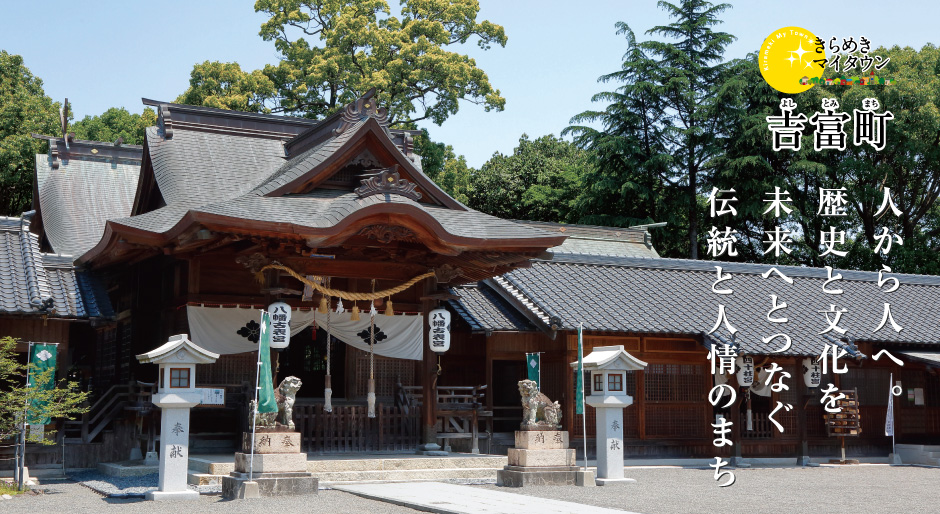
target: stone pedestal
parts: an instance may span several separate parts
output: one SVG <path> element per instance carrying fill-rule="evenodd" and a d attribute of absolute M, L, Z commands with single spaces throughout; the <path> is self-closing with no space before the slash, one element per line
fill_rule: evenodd
<path fill-rule="evenodd" d="M 318 480 L 307 469 L 306 454 L 300 452 L 300 436 L 298 432 L 279 431 L 259 432 L 255 436 L 255 455 L 251 457 L 251 433 L 243 434 L 242 452 L 235 453 L 235 471 L 222 479 L 222 494 L 225 499 L 289 495 L 318 494 Z"/>
<path fill-rule="evenodd" d="M 575 449 L 568 449 L 568 435 L 567 431 L 550 430 L 532 431 L 515 431 L 515 448 L 508 450 L 509 465 L 497 472 L 497 485 L 512 487 L 521 487 L 529 485 L 577 485 L 579 469 L 575 464 Z"/>
<path fill-rule="evenodd" d="M 189 454 L 189 425 L 190 409 L 200 402 L 193 393 L 165 393 L 156 395 L 154 403 L 161 408 L 161 433 L 159 459 L 159 477 L 158 490 L 148 492 L 145 497 L 149 500 L 198 500 L 198 492 L 190 489 L 187 482 Z"/>

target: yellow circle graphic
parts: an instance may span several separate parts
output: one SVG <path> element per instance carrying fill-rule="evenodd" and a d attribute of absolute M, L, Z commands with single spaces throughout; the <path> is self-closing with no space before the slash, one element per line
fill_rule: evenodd
<path fill-rule="evenodd" d="M 770 34 L 762 43 L 758 57 L 758 62 L 762 76 L 769 85 L 778 91 L 789 94 L 796 94 L 810 89 L 814 84 L 810 79 L 822 77 L 826 59 L 824 46 L 816 44 L 817 37 L 811 32 L 803 28 L 791 26 L 779 29 Z"/>

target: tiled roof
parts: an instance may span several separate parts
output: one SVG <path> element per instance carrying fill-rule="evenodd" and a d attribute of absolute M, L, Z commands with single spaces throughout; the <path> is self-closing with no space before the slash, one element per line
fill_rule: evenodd
<path fill-rule="evenodd" d="M 569 237 L 560 245 L 548 250 L 553 254 L 559 256 L 598 256 L 659 258 L 659 255 L 649 241 L 649 235 L 645 228 L 627 228 L 581 225 L 552 223 L 523 220 L 512 220 L 518 223 L 545 231 L 559 233 Z"/>
<path fill-rule="evenodd" d="M 289 160 L 267 178 L 253 192 L 263 195 L 270 193 L 292 182 L 322 163 L 344 144 L 351 139 L 365 122 L 360 120 L 338 136 L 328 138 Z"/>
<path fill-rule="evenodd" d="M 274 197 L 259 196 L 253 193 L 226 200 L 197 207 L 188 207 L 184 205 L 169 205 L 145 214 L 114 220 L 115 223 L 156 233 L 164 233 L 174 227 L 187 212 L 201 213 L 319 229 L 333 227 L 349 216 L 361 210 L 381 204 L 395 204 L 412 209 L 417 214 L 425 214 L 437 220 L 445 230 L 454 235 L 471 238 L 542 238 L 549 235 L 544 232 L 472 210 L 458 211 L 415 201 L 397 194 L 376 195 L 360 198 L 356 193 L 334 189 L 318 189 L 309 193 Z"/>
<path fill-rule="evenodd" d="M 452 293 L 460 296 L 460 300 L 449 300 L 449 303 L 456 313 L 470 325 L 473 332 L 518 331 L 532 331 L 536 328 L 516 309 L 496 292 L 484 283 L 478 283 L 450 289 Z"/>
<path fill-rule="evenodd" d="M 61 254 L 80 256 L 100 241 L 107 219 L 130 215 L 137 188 L 140 165 L 140 160 L 116 160 L 83 156 L 75 156 L 55 162 L 59 167 L 54 169 L 52 157 L 46 154 L 36 155 L 36 168 L 43 229 L 54 251 Z"/>
<path fill-rule="evenodd" d="M 199 206 L 243 195 L 259 185 L 285 162 L 283 142 L 277 139 L 254 137 L 247 135 L 219 133 L 205 131 L 174 129 L 172 139 L 165 139 L 157 127 L 151 127 L 146 130 L 149 151 L 157 184 L 167 205 Z"/>
<path fill-rule="evenodd" d="M 940 344 L 940 336 L 934 327 L 940 325 L 940 277 L 894 274 L 901 284 L 898 290 L 887 294 L 878 288 L 878 273 L 836 270 L 844 279 L 827 285 L 829 289 L 842 288 L 843 294 L 825 294 L 822 289 L 828 277 L 825 269 L 781 266 L 777 269 L 793 280 L 791 285 L 773 273 L 766 279 L 762 275 L 772 267 L 767 265 L 642 258 L 581 257 L 561 262 L 536 261 L 531 268 L 516 269 L 500 278 L 535 306 L 533 313 L 560 319 L 560 327 L 573 329 L 583 322 L 586 330 L 601 331 L 700 335 L 709 331 L 716 324 L 719 303 L 724 305 L 728 320 L 738 330 L 734 340 L 745 351 L 758 354 L 770 353 L 784 345 L 781 337 L 764 343 L 761 339 L 783 332 L 792 338 L 792 346 L 783 355 L 818 355 L 826 341 L 821 333 L 828 328 L 824 312 L 832 305 L 846 310 L 838 324 L 852 340 L 882 343 Z M 885 303 L 890 303 L 893 319 L 904 329 L 898 334 L 889 325 L 873 333 L 883 316 Z M 717 275 L 716 265 L 733 278 L 717 286 L 733 290 L 732 294 L 720 295 L 711 291 Z M 788 318 L 788 323 L 772 323 L 767 318 L 772 306 L 771 295 L 777 295 L 777 306 L 786 303 L 788 307 L 773 312 L 773 318 Z M 728 331 L 722 326 L 717 333 L 729 339 Z"/>
<path fill-rule="evenodd" d="M 90 275 L 80 279 L 73 266 L 71 256 L 41 253 L 39 249 L 39 237 L 29 231 L 29 223 L 34 213 L 30 212 L 19 218 L 0 218 L 0 314 L 31 314 L 78 318 L 112 316 L 113 312 L 105 293 L 94 277 Z M 94 299 L 89 303 L 86 298 Z"/>

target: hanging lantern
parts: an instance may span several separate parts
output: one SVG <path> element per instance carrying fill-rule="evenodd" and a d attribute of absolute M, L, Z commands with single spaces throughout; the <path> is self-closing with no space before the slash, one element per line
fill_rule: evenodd
<path fill-rule="evenodd" d="M 283 302 L 275 302 L 269 306 L 268 311 L 271 321 L 272 332 L 270 347 L 277 350 L 287 348 L 290 340 L 290 328 L 289 324 L 291 319 L 291 307 L 287 304 Z"/>
<path fill-rule="evenodd" d="M 753 384 L 754 378 L 754 361 L 752 356 L 740 356 L 735 359 L 736 378 L 739 386 L 745 387 L 749 387 Z"/>
<path fill-rule="evenodd" d="M 392 316 L 394 315 L 393 304 L 391 299 L 390 296 L 386 304 L 385 315 L 388 316 Z"/>
<path fill-rule="evenodd" d="M 809 388 L 815 388 L 820 386 L 822 379 L 821 364 L 811 357 L 803 358 L 802 366 L 805 386 Z"/>
<path fill-rule="evenodd" d="M 349 318 L 353 321 L 358 321 L 360 320 L 359 311 L 358 305 L 354 302 L 351 312 L 351 317 Z"/>
<path fill-rule="evenodd" d="M 450 346 L 450 336 L 451 314 L 446 309 L 438 308 L 430 311 L 429 315 L 430 335 L 429 339 L 430 343 L 430 349 L 437 353 L 442 353 L 447 351 Z"/>
<path fill-rule="evenodd" d="M 318 312 L 321 314 L 325 314 L 329 311 L 328 301 L 326 296 L 321 296 L 320 303 L 318 308 Z"/>

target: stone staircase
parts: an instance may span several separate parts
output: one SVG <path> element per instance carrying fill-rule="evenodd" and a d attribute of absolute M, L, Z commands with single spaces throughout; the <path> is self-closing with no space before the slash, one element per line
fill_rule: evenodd
<path fill-rule="evenodd" d="M 936 466 L 940 466 L 940 445 L 896 444 L 896 452 L 904 464 L 918 464 Z"/>
<path fill-rule="evenodd" d="M 373 455 L 354 458 L 346 456 L 334 456 L 312 455 L 308 457 L 307 469 L 319 479 L 321 485 L 336 483 L 461 480 L 495 480 L 496 472 L 508 464 L 507 456 L 492 455 L 452 454 L 447 457 L 427 457 L 409 454 L 391 455 Z M 221 479 L 234 470 L 234 462 L 225 456 L 198 456 L 189 458 L 190 472 L 187 479 L 191 485 L 210 485 L 221 484 Z"/>

